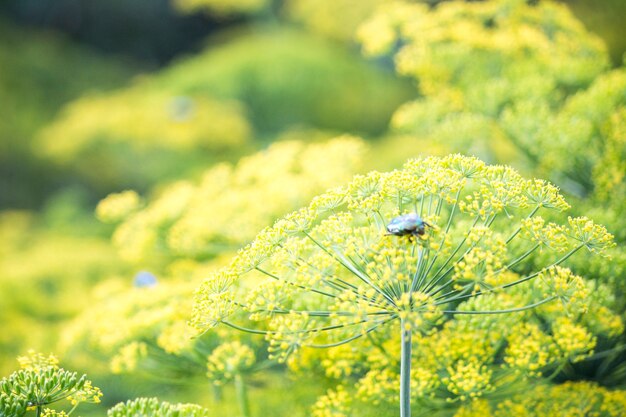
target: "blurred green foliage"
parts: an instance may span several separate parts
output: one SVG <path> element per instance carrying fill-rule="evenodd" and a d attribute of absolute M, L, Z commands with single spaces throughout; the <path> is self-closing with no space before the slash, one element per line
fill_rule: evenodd
<path fill-rule="evenodd" d="M 305 126 L 337 131 L 349 131 L 357 134 L 376 135 L 385 131 L 392 111 L 411 94 L 411 83 L 399 80 L 383 68 L 363 63 L 356 52 L 343 46 L 302 31 L 271 26 L 246 28 L 214 39 L 205 52 L 177 64 L 159 74 L 154 83 L 160 87 L 174 89 L 183 93 L 210 93 L 219 98 L 237 99 L 247 106 L 253 125 L 262 136 L 280 131 L 291 125 Z"/>
<path fill-rule="evenodd" d="M 364 63 L 350 50 L 306 33 L 286 28 L 247 28 L 214 39 L 202 53 L 176 62 L 157 73 L 139 78 L 129 87 L 111 94 L 86 96 L 66 107 L 59 117 L 39 134 L 38 153 L 88 181 L 100 193 L 127 187 L 143 189 L 162 180 L 183 177 L 219 160 L 232 160 L 274 138 L 279 132 L 294 128 L 312 128 L 331 131 L 349 131 L 375 135 L 385 131 L 391 112 L 410 96 L 411 85 L 394 77 L 384 70 Z"/>
<path fill-rule="evenodd" d="M 173 0 L 52 0 L 3 0 L 0 4 L 0 14 L 16 23 L 26 27 L 44 29 L 65 34 L 76 42 L 98 50 L 102 53 L 122 56 L 140 61 L 150 68 L 161 66 L 182 52 L 196 50 L 198 42 L 211 33 L 233 23 L 232 19 L 218 19 L 205 15 L 181 15 L 173 6 Z"/>
<path fill-rule="evenodd" d="M 620 65 L 626 51 L 626 25 L 624 25 L 624 17 L 626 14 L 626 2 L 619 0 L 603 0 L 601 3 L 593 0 L 564 0 L 572 9 L 577 16 L 589 29 L 602 37 L 607 44 L 614 64 Z"/>
<path fill-rule="evenodd" d="M 80 216 L 85 216 L 84 212 L 77 217 L 72 217 L 73 227 L 59 225 L 59 216 L 61 208 L 57 206 L 41 216 L 31 212 L 19 211 L 3 211 L 0 216 L 0 320 L 4 323 L 0 338 L 0 371 L 5 372 L 10 365 L 11 358 L 21 353 L 28 347 L 50 348 L 56 345 L 64 323 L 88 305 L 86 294 L 90 292 L 90 288 L 104 277 L 125 270 L 115 260 L 115 253 L 104 238 L 88 230 L 91 220 L 81 220 Z M 57 217 L 49 221 L 44 220 L 50 215 Z"/>
<path fill-rule="evenodd" d="M 0 23 L 0 61 L 2 65 L 0 72 L 0 188 L 5 191 L 0 194 L 0 207 L 30 207 L 40 204 L 50 193 L 52 187 L 57 187 L 62 178 L 61 173 L 51 168 L 47 162 L 39 160 L 33 153 L 33 136 L 38 129 L 53 119 L 61 106 L 85 92 L 103 90 L 122 85 L 134 71 L 135 66 L 116 59 L 105 58 L 89 50 L 73 44 L 61 35 L 24 29 L 2 19 Z"/>

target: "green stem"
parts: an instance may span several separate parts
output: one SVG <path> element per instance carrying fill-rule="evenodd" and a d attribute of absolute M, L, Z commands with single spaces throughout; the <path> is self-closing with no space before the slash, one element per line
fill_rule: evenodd
<path fill-rule="evenodd" d="M 352 265 L 349 264 L 343 256 L 339 253 L 333 253 L 321 244 L 308 233 L 304 232 L 305 236 L 311 240 L 315 244 L 326 253 L 358 278 L 371 287 L 378 293 L 386 299 L 392 307 L 396 307 L 394 300 L 390 296 L 377 286 L 372 283 L 367 275 L 362 273 Z"/>
<path fill-rule="evenodd" d="M 350 342 L 364 336 L 364 335 L 368 334 L 374 330 L 381 325 L 385 324 L 390 321 L 394 320 L 398 317 L 394 315 L 384 320 L 378 321 L 371 327 L 364 331 L 365 332 L 360 332 L 346 339 L 337 342 L 326 344 L 307 344 L 302 346 L 314 348 L 327 348 L 339 346 Z"/>
<path fill-rule="evenodd" d="M 400 417 L 411 417 L 410 402 L 410 389 L 411 353 L 411 324 L 405 321 L 407 319 L 401 319 L 400 325 L 401 329 L 401 350 L 400 373 Z"/>
<path fill-rule="evenodd" d="M 392 364 L 395 360 L 396 359 L 392 357 L 384 346 L 371 335 L 372 334 L 368 332 L 367 337 L 371 344 L 376 347 L 383 356 L 385 356 Z"/>
<path fill-rule="evenodd" d="M 221 403 L 223 398 L 222 386 L 215 384 L 211 384 L 212 389 L 212 393 L 213 399 L 215 403 Z"/>
<path fill-rule="evenodd" d="M 565 361 L 559 365 L 546 379 L 549 381 L 553 379 L 564 369 L 567 364 L 567 362 Z"/>
<path fill-rule="evenodd" d="M 235 382 L 235 387 L 237 398 L 238 403 L 242 417 L 250 417 L 249 400 L 248 402 L 247 389 L 245 383 L 241 374 L 240 373 L 235 376 L 234 384 Z"/>
<path fill-rule="evenodd" d="M 506 244 L 510 243 L 521 230 L 521 227 L 518 227 L 507 240 L 506 243 Z M 541 207 L 541 205 L 538 205 L 530 212 L 526 218 L 527 219 L 529 219 L 535 215 L 536 213 Z"/>
<path fill-rule="evenodd" d="M 80 403 L 78 401 L 70 410 L 67 414 L 68 416 L 72 414 L 76 409 Z"/>

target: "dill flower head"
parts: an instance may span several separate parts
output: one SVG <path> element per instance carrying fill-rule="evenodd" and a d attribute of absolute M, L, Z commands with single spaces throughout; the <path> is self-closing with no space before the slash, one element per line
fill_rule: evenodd
<path fill-rule="evenodd" d="M 260 233 L 254 241 L 239 252 L 231 265 L 208 278 L 198 290 L 194 307 L 193 324 L 202 331 L 220 323 L 236 328 L 266 334 L 271 354 L 283 361 L 302 347 L 333 347 L 348 343 L 399 321 L 405 329 L 425 333 L 438 324 L 445 314 L 459 313 L 458 304 L 479 295 L 495 294 L 538 277 L 547 284 L 544 297 L 530 305 L 498 306 L 468 311 L 463 314 L 494 314 L 518 311 L 557 300 L 576 299 L 581 294 L 577 279 L 570 279 L 564 269 L 553 272 L 578 251 L 587 250 L 589 254 L 602 254 L 613 245 L 611 236 L 605 228 L 585 218 L 574 218 L 558 223 L 546 221 L 544 214 L 567 211 L 569 207 L 554 185 L 541 180 L 526 180 L 508 166 L 488 166 L 476 158 L 452 155 L 447 157 L 409 160 L 402 169 L 387 173 L 374 172 L 356 177 L 346 186 L 334 189 L 313 199 L 310 205 L 288 215 Z M 416 215 L 425 222 L 423 233 L 396 236 L 389 233 L 387 227 L 393 219 L 406 214 Z M 247 329 L 241 318 L 260 323 L 255 330 Z"/>
<path fill-rule="evenodd" d="M 312 417 L 346 417 L 350 415 L 348 407 L 351 401 L 349 393 L 341 385 L 335 389 L 327 391 L 326 395 L 321 396 L 314 405 L 312 412 Z"/>
<path fill-rule="evenodd" d="M 395 57 L 396 68 L 400 73 L 420 79 L 420 89 L 429 95 L 439 89 L 453 86 L 466 93 L 465 97 L 469 104 L 495 110 L 509 98 L 517 96 L 541 95 L 555 87 L 584 85 L 609 65 L 605 46 L 583 26 L 564 5 L 546 0 L 535 4 L 517 0 L 497 0 L 486 2 L 468 3 L 460 1 L 445 2 L 433 8 L 423 4 L 403 0 L 383 3 L 377 12 L 359 28 L 357 35 L 366 54 L 375 55 L 385 53 L 400 45 Z M 507 90 L 507 83 L 516 78 L 524 83 Z M 496 82 L 492 86 L 485 86 L 484 81 L 490 79 Z M 487 87 L 482 96 L 478 93 L 483 87 Z M 541 68 L 541 76 L 537 77 L 537 68 Z M 534 91 L 523 91 L 532 85 Z"/>
<path fill-rule="evenodd" d="M 366 146 L 360 138 L 343 136 L 323 143 L 307 143 L 300 141 L 286 141 L 275 143 L 265 150 L 244 158 L 235 166 L 223 163 L 205 171 L 200 182 L 180 181 L 166 187 L 141 210 L 129 214 L 114 232 L 113 241 L 125 259 L 137 262 L 165 258 L 203 259 L 223 252 L 234 251 L 253 238 L 258 231 L 289 211 L 295 209 L 317 194 L 350 178 L 359 169 Z M 120 200 L 120 194 L 105 198 L 99 206 L 99 210 L 105 218 L 115 211 L 114 203 Z"/>
<path fill-rule="evenodd" d="M 186 323 L 191 310 L 185 302 L 193 293 L 195 283 L 169 278 L 154 285 L 136 285 L 117 288 L 120 284 L 113 282 L 101 286 L 101 294 L 92 302 L 90 307 L 66 326 L 61 342 L 61 348 L 70 350 L 76 346 L 85 344 L 92 350 L 111 358 L 110 365 L 114 373 L 130 372 L 141 368 L 141 362 L 156 350 L 162 358 L 165 353 L 179 355 L 189 350 L 193 346 L 192 337 L 198 333 Z M 205 271 L 199 265 L 197 269 Z"/>
<path fill-rule="evenodd" d="M 78 373 L 66 370 L 58 366 L 58 359 L 53 355 L 45 355 L 30 350 L 27 356 L 19 357 L 20 369 L 0 380 L 0 416 L 23 416 L 27 410 L 36 408 L 42 412 L 44 407 L 62 400 L 67 400 L 74 406 L 82 402 L 99 403 L 102 396 L 101 390 L 93 385 L 86 375 L 79 376 Z M 64 416 L 63 412 L 57 412 L 49 409 L 44 412 L 51 416 Z"/>
<path fill-rule="evenodd" d="M 484 405 L 500 402 L 511 390 L 548 380 L 557 375 L 565 364 L 573 365 L 580 361 L 593 358 L 597 340 L 617 339 L 623 328 L 621 317 L 613 311 L 609 288 L 594 281 L 586 281 L 563 268 L 555 267 L 544 271 L 549 277 L 557 273 L 564 280 L 581 296 L 585 296 L 583 305 L 572 294 L 568 302 L 555 301 L 512 314 L 474 314 L 475 312 L 514 309 L 520 306 L 537 304 L 554 292 L 554 282 L 542 274 L 535 280 L 526 281 L 507 290 L 470 298 L 456 306 L 457 314 L 446 316 L 443 323 L 436 328 L 415 337 L 411 365 L 411 399 L 425 408 L 456 408 L 480 398 L 486 401 Z M 290 369 L 307 374 L 315 372 L 354 390 L 347 400 L 339 405 L 344 408 L 350 406 L 357 409 L 379 405 L 387 406 L 398 402 L 400 377 L 399 364 L 401 342 L 398 336 L 400 326 L 396 324 L 379 328 L 365 337 L 359 338 L 350 343 L 326 349 L 304 349 L 289 360 Z M 322 397 L 314 409 L 321 413 L 337 410 L 340 397 L 334 395 L 332 403 Z M 499 275 L 497 283 L 503 284 L 517 280 L 521 277 L 513 273 Z"/>
<path fill-rule="evenodd" d="M 106 95 L 84 97 L 72 103 L 61 118 L 46 128 L 39 139 L 44 154 L 64 164 L 85 152 L 102 152 L 103 144 L 111 146 L 126 144 L 131 150 L 140 151 L 144 149 L 166 149 L 174 152 L 196 148 L 218 150 L 231 146 L 241 146 L 249 140 L 251 128 L 238 103 L 218 101 L 201 96 L 179 96 L 167 91 L 150 90 L 145 84 L 138 84 L 131 88 Z M 212 117 L 218 118 L 223 123 L 214 123 Z M 73 140 L 57 140 L 62 137 Z"/>
<path fill-rule="evenodd" d="M 623 414 L 626 404 L 626 390 L 609 390 L 594 383 L 582 381 L 583 382 L 567 382 L 563 384 L 550 386 L 539 384 L 527 388 L 524 393 L 511 396 L 499 402 L 497 406 L 493 406 L 482 400 L 476 400 L 462 407 L 455 413 L 453 417 L 507 417 L 512 415 L 534 417 L 553 417 L 569 415 L 580 415 L 604 417 L 619 417 Z"/>
<path fill-rule="evenodd" d="M 110 194 L 104 199 L 99 202 L 96 211 L 96 215 L 99 220 L 105 223 L 113 223 L 121 221 L 139 208 L 141 201 L 140 197 L 134 190 L 127 190 L 122 192 Z"/>
<path fill-rule="evenodd" d="M 107 417 L 136 417 L 140 416 L 163 417 L 208 417 L 213 414 L 209 410 L 194 404 L 174 404 L 164 401 L 160 401 L 156 398 L 138 398 L 136 399 L 127 401 L 123 403 L 119 403 L 108 411 Z"/>
<path fill-rule="evenodd" d="M 42 417 L 68 417 L 68 414 L 64 411 L 58 411 L 47 408 L 42 412 Z"/>
<path fill-rule="evenodd" d="M 28 355 L 24 356 L 19 356 L 17 359 L 21 369 L 37 371 L 38 370 L 50 367 L 54 368 L 58 366 L 59 360 L 55 356 L 51 354 L 47 356 L 41 353 L 37 352 L 33 350 L 29 350 Z"/>
<path fill-rule="evenodd" d="M 210 380 L 219 385 L 225 382 L 232 380 L 237 376 L 250 370 L 255 363 L 256 359 L 254 352 L 249 346 L 245 345 L 237 341 L 220 344 L 208 357 L 207 366 L 207 374 Z"/>

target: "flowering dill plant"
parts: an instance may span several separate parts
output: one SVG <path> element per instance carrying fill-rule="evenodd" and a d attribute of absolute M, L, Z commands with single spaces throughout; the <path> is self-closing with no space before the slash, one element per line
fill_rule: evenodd
<path fill-rule="evenodd" d="M 395 1 L 384 4 L 358 29 L 358 37 L 367 55 L 393 54 L 397 73 L 416 79 L 420 91 L 413 100 L 399 107 L 392 118 L 392 126 L 395 130 L 412 133 L 433 142 L 447 144 L 452 151 L 476 154 L 499 163 L 515 160 L 516 165 L 525 164 L 533 168 L 540 168 L 539 175 L 548 176 L 570 191 L 580 191 L 580 187 L 588 187 L 591 174 L 588 169 L 595 164 L 596 156 L 588 144 L 597 140 L 602 118 L 593 117 L 615 107 L 613 99 L 621 96 L 617 84 L 613 94 L 595 95 L 585 107 L 567 103 L 589 100 L 578 96 L 609 68 L 609 56 L 601 40 L 587 30 L 564 5 L 549 1 L 529 2 L 522 0 L 494 0 L 482 2 L 444 2 L 433 8 L 406 1 Z M 570 157 L 562 158 L 564 148 Z"/>
<path fill-rule="evenodd" d="M 414 99 L 398 108 L 393 117 L 392 126 L 395 131 L 414 134 L 427 141 L 423 146 L 432 149 L 434 143 L 446 146 L 448 151 L 471 153 L 499 163 L 515 162 L 516 166 L 525 165 L 537 175 L 553 180 L 569 193 L 591 199 L 579 212 L 592 211 L 595 216 L 610 224 L 620 240 L 624 240 L 621 213 L 626 192 L 624 177 L 623 109 L 625 105 L 626 77 L 623 67 L 609 71 L 609 56 L 601 40 L 587 30 L 564 5 L 549 1 L 529 2 L 522 0 L 496 0 L 483 2 L 445 2 L 433 8 L 405 1 L 390 2 L 381 6 L 357 31 L 366 55 L 393 54 L 397 72 L 418 80 L 419 93 Z M 596 210 L 603 204 L 610 206 L 609 210 Z"/>
<path fill-rule="evenodd" d="M 214 415 L 211 411 L 195 404 L 174 404 L 164 401 L 160 401 L 156 398 L 139 398 L 118 404 L 109 410 L 106 417 L 208 417 Z"/>
<path fill-rule="evenodd" d="M 591 415 L 601 417 L 620 417 L 626 409 L 626 391 L 620 390 L 610 390 L 589 382 L 569 382 L 554 386 L 548 386 L 540 384 L 530 388 L 523 394 L 518 394 L 502 401 L 494 407 L 483 401 L 475 401 L 460 409 L 453 417 L 505 417 L 513 415 L 532 417 L 557 417 L 567 415 Z"/>
<path fill-rule="evenodd" d="M 478 113 L 494 115 L 513 100 L 536 98 L 558 100 L 560 93 L 587 85 L 610 65 L 603 41 L 589 33 L 564 5 L 549 1 L 533 3 L 523 0 L 496 0 L 473 3 L 459 1 L 443 2 L 435 7 L 401 0 L 383 4 L 359 29 L 357 35 L 366 54 L 375 55 L 391 52 L 395 54 L 396 70 L 400 73 L 418 79 L 420 91 L 427 97 L 438 96 L 442 99 L 450 99 L 454 110 L 464 105 Z M 442 107 L 435 107 L 432 122 L 441 117 Z"/>
<path fill-rule="evenodd" d="M 193 328 L 188 325 L 191 307 L 188 302 L 197 284 L 195 279 L 217 268 L 191 265 L 195 274 L 185 280 L 175 276 L 162 277 L 153 285 L 129 289 L 112 283 L 105 284 L 97 291 L 99 298 L 66 328 L 63 335 L 63 348 L 73 350 L 88 350 L 108 357 L 110 370 L 116 374 L 133 374 L 149 379 L 193 383 L 200 377 L 207 377 L 212 385 L 214 401 L 219 402 L 222 386 L 233 383 L 237 394 L 237 403 L 243 416 L 250 416 L 247 389 L 248 381 L 271 364 L 267 359 L 266 347 L 263 341 L 227 328 L 201 335 Z M 189 274 L 189 269 L 185 268 L 179 274 L 184 275 Z"/>
<path fill-rule="evenodd" d="M 199 336 L 197 330 L 189 326 L 190 307 L 188 301 L 197 285 L 193 279 L 184 280 L 174 277 L 162 277 L 157 283 L 151 286 L 127 289 L 108 283 L 97 291 L 99 298 L 93 301 L 91 308 L 87 309 L 65 328 L 61 348 L 73 351 L 86 349 L 108 359 L 110 370 L 115 374 L 130 374 L 150 380 L 194 384 L 204 377 L 210 380 L 214 402 L 220 402 L 222 386 L 233 382 L 237 396 L 237 403 L 244 417 L 250 415 L 247 394 L 247 380 L 261 370 L 267 369 L 268 362 L 263 341 L 226 328 Z M 194 272 L 199 275 L 206 275 L 209 268 L 194 265 Z M 206 387 L 206 379 L 200 383 Z"/>
<path fill-rule="evenodd" d="M 350 136 L 342 136 L 326 142 L 307 144 L 301 141 L 286 141 L 275 143 L 265 150 L 243 158 L 234 166 L 224 163 L 206 170 L 199 181 L 180 181 L 163 188 L 161 192 L 141 207 L 137 196 L 130 192 L 111 195 L 100 203 L 96 212 L 101 219 L 122 221 L 113 234 L 113 242 L 124 259 L 137 263 L 155 263 L 155 259 L 162 259 L 167 263 L 177 259 L 191 259 L 202 260 L 227 252 L 236 250 L 255 236 L 256 232 L 286 213 L 299 207 L 315 195 L 348 179 L 358 171 L 367 147 L 363 140 Z"/>
<path fill-rule="evenodd" d="M 569 303 L 548 303 L 514 314 L 473 315 L 466 312 L 481 310 L 486 311 L 535 304 L 554 291 L 549 280 L 528 281 L 505 291 L 473 298 L 461 303 L 457 308 L 460 313 L 446 317 L 437 330 L 415 335 L 414 344 L 420 348 L 413 352 L 411 360 L 411 401 L 419 406 L 418 415 L 446 411 L 451 413 L 468 408 L 468 404 L 478 401 L 491 406 L 539 384 L 546 385 L 571 374 L 571 366 L 591 362 L 597 356 L 594 352 L 599 339 L 614 339 L 623 332 L 623 323 L 619 315 L 612 310 L 609 288 L 574 276 L 564 268 L 555 269 L 554 282 L 572 280 L 577 295 L 571 297 Z M 399 361 L 401 342 L 397 335 L 399 326 L 387 326 L 347 344 L 327 349 L 304 349 L 289 361 L 294 371 L 306 374 L 313 372 L 324 375 L 338 386 L 320 399 L 314 407 L 314 414 L 320 416 L 335 415 L 332 410 L 343 410 L 341 415 L 355 415 L 364 409 L 387 410 L 399 401 Z M 500 276 L 500 284 L 520 279 L 518 274 L 508 273 Z"/>
<path fill-rule="evenodd" d="M 172 278 L 168 281 L 161 279 L 155 286 L 130 288 L 116 282 L 108 282 L 97 287 L 90 308 L 86 309 L 71 322 L 67 324 L 63 332 L 61 343 L 61 350 L 87 349 L 110 358 L 110 368 L 114 373 L 145 372 L 149 374 L 159 373 L 164 377 L 170 373 L 186 374 L 190 365 L 194 366 L 194 355 L 190 352 L 191 338 L 198 333 L 185 324 L 190 310 L 184 301 L 191 296 L 195 283 Z M 160 360 L 155 364 L 145 360 L 150 356 L 156 356 Z M 168 358 L 168 354 L 176 355 Z"/>
<path fill-rule="evenodd" d="M 242 159 L 237 165 L 221 164 L 207 170 L 199 181 L 180 181 L 162 188 L 154 197 L 143 199 L 133 190 L 112 194 L 100 202 L 96 210 L 97 218 L 110 223 L 120 222 L 113 236 L 113 242 L 125 260 L 154 272 L 159 277 L 150 286 L 132 287 L 113 278 L 95 291 L 96 300 L 64 331 L 63 347 L 68 350 L 85 346 L 106 356 L 114 373 L 132 373 L 169 380 L 192 379 L 205 375 L 217 387 L 231 383 L 235 384 L 241 412 L 249 416 L 246 389 L 248 381 L 270 365 L 263 340 L 249 337 L 224 327 L 221 331 L 198 335 L 197 330 L 188 326 L 192 306 L 187 301 L 202 278 L 222 266 L 235 250 L 254 237 L 255 233 L 289 211 L 295 209 L 323 190 L 347 180 L 358 170 L 367 147 L 360 138 L 343 136 L 325 142 L 307 143 L 302 141 L 288 140 L 273 144 L 265 150 Z M 240 356 L 242 351 L 253 354 Z"/>
<path fill-rule="evenodd" d="M 428 334 L 450 314 L 502 314 L 523 311 L 552 302 L 563 302 L 582 297 L 581 279 L 564 268 L 565 262 L 581 249 L 600 256 L 613 245 L 611 236 L 605 228 L 584 217 L 570 218 L 564 223 L 547 222 L 541 214 L 551 211 L 564 212 L 570 208 L 554 185 L 541 180 L 526 180 L 508 166 L 488 166 L 476 158 L 453 155 L 447 157 L 410 160 L 402 169 L 387 173 L 374 172 L 356 178 L 345 187 L 336 188 L 313 199 L 310 205 L 285 217 L 261 232 L 253 242 L 238 253 L 231 265 L 208 278 L 197 291 L 192 324 L 204 331 L 218 324 L 265 335 L 272 355 L 284 362 L 303 347 L 330 348 L 341 346 L 394 326 L 401 340 L 398 355 L 400 364 L 399 395 L 402 417 L 410 415 L 412 338 Z M 546 283 L 547 289 L 540 299 L 529 304 L 477 306 L 473 309 L 459 309 L 459 303 L 500 293 L 533 280 Z M 390 236 L 385 229 L 391 219 L 406 213 L 417 213 L 428 225 L 423 236 Z M 544 252 L 542 266 L 525 262 L 536 252 Z M 520 273 L 515 279 L 505 280 L 512 273 Z"/>
<path fill-rule="evenodd" d="M 0 417 L 22 417 L 30 410 L 35 410 L 37 416 L 61 417 L 70 415 L 80 403 L 99 403 L 102 393 L 99 388 L 95 387 L 86 375 L 79 376 L 76 372 L 68 371 L 58 366 L 58 359 L 52 355 L 47 356 L 30 350 L 28 355 L 17 358 L 21 369 L 0 380 Z M 67 412 L 53 410 L 47 407 L 62 400 L 67 400 L 73 407 Z"/>
<path fill-rule="evenodd" d="M 121 184 L 143 186 L 157 180 L 174 177 L 193 168 L 216 161 L 215 154 L 231 154 L 250 144 L 252 128 L 244 113 L 242 104 L 232 100 L 220 100 L 204 94 L 187 94 L 170 89 L 158 88 L 146 81 L 108 94 L 88 95 L 69 103 L 59 117 L 40 131 L 36 137 L 37 151 L 42 156 L 62 166 L 69 166 L 94 184 L 110 189 Z M 107 168 L 95 173 L 92 166 L 95 159 Z"/>
<path fill-rule="evenodd" d="M 559 184 L 565 192 L 580 199 L 574 205 L 573 213 L 588 215 L 608 226 L 620 243 L 626 239 L 626 224 L 623 219 L 626 184 L 624 173 L 624 111 L 626 92 L 626 74 L 623 67 L 611 70 L 607 51 L 601 40 L 582 25 L 565 5 L 550 1 L 492 0 L 481 2 L 443 2 L 433 7 L 406 1 L 395 1 L 384 4 L 359 28 L 357 36 L 366 55 L 392 55 L 398 73 L 413 78 L 418 86 L 413 100 L 399 107 L 392 118 L 392 130 L 422 138 L 417 147 L 433 153 L 443 146 L 444 153 L 457 152 L 475 154 L 487 161 L 514 165 Z M 615 260 L 609 269 L 602 260 L 578 258 L 575 272 L 611 283 L 618 293 L 623 293 L 624 252 L 616 247 L 611 255 Z"/>

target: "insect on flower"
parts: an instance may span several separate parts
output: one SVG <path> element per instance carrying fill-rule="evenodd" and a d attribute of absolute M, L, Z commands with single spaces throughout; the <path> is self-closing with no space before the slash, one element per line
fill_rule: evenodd
<path fill-rule="evenodd" d="M 414 212 L 409 214 L 403 215 L 394 218 L 387 226 L 387 235 L 404 236 L 408 235 L 415 236 L 421 236 L 425 234 L 425 227 L 432 227 Z"/>

